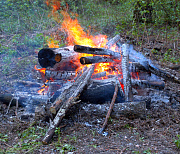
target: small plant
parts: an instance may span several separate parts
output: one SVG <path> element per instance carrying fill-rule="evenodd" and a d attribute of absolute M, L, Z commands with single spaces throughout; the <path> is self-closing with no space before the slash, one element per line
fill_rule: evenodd
<path fill-rule="evenodd" d="M 144 150 L 143 153 L 147 154 L 151 154 L 151 151 L 148 147 L 148 150 Z"/>
<path fill-rule="evenodd" d="M 140 152 L 138 151 L 131 151 L 136 154 L 140 154 Z"/>
<path fill-rule="evenodd" d="M 129 124 L 125 124 L 124 127 L 125 128 L 129 129 L 130 127 L 130 125 Z"/>
<path fill-rule="evenodd" d="M 30 153 L 34 150 L 41 146 L 43 144 L 39 141 L 38 141 L 41 137 L 45 135 L 45 132 L 46 130 L 40 127 L 29 127 L 29 128 L 23 131 L 22 133 L 18 133 L 18 136 L 19 138 L 16 144 L 11 147 L 6 149 L 6 152 L 9 153 Z M 3 141 L 7 141 L 8 140 L 7 136 L 4 136 L 2 137 Z"/>
<path fill-rule="evenodd" d="M 180 149 L 180 135 L 179 134 L 177 135 L 178 139 L 177 138 L 174 142 L 176 146 L 176 147 Z"/>
<path fill-rule="evenodd" d="M 58 136 L 58 143 L 60 143 L 61 137 L 60 136 L 61 134 L 60 127 L 57 127 L 55 131 L 55 132 Z"/>
<path fill-rule="evenodd" d="M 8 140 L 8 135 L 6 133 L 5 135 L 1 133 L 0 134 L 0 141 L 5 142 L 9 141 Z"/>

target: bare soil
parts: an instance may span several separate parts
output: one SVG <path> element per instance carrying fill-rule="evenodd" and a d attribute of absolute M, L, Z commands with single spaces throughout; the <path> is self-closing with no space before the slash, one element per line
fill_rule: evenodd
<path fill-rule="evenodd" d="M 150 108 L 147 111 L 146 118 L 143 119 L 139 118 L 130 118 L 122 116 L 120 119 L 111 118 L 105 131 L 109 134 L 107 136 L 98 134 L 98 131 L 103 124 L 105 117 L 103 118 L 88 114 L 83 110 L 82 106 L 77 106 L 73 113 L 72 110 L 63 120 L 60 126 L 60 135 L 55 134 L 52 141 L 47 145 L 41 145 L 31 151 L 26 150 L 27 153 L 41 153 L 45 154 L 56 153 L 60 153 L 59 147 L 62 149 L 66 144 L 71 146 L 71 148 L 64 148 L 64 153 L 102 153 L 106 154 L 113 153 L 124 153 L 128 154 L 135 153 L 141 153 L 176 154 L 180 153 L 180 149 L 177 148 L 174 141 L 178 139 L 177 136 L 180 132 L 180 85 L 167 81 L 165 90 L 166 90 L 170 97 L 169 103 L 163 102 L 163 100 L 156 104 L 152 104 Z M 6 114 L 8 106 L 1 103 L 0 106 L 0 134 L 7 134 L 7 141 L 0 140 L 0 153 L 5 153 L 10 148 L 19 143 L 21 138 L 18 134 L 31 127 L 47 129 L 50 123 L 43 121 L 39 121 L 35 123 L 33 119 L 26 121 L 22 121 L 15 114 L 15 107 L 11 107 L 8 114 Z M 32 77 L 31 73 L 34 69 L 34 65 L 38 64 L 36 53 L 20 59 L 14 57 L 12 64 L 14 65 L 9 65 L 10 69 L 12 66 L 12 72 L 8 74 L 3 74 L 3 65 L 6 64 L 1 61 L 1 93 L 14 93 L 15 88 L 13 86 L 14 82 L 19 78 L 26 81 Z M 164 69 L 169 70 L 173 74 L 180 77 L 180 69 L 173 70 L 168 68 L 163 65 L 161 65 Z M 22 114 L 23 108 L 18 108 L 18 115 Z M 22 150 L 14 153 L 26 153 Z M 37 142 L 42 140 L 42 137 L 36 140 Z M 26 62 L 30 60 L 30 64 Z"/>

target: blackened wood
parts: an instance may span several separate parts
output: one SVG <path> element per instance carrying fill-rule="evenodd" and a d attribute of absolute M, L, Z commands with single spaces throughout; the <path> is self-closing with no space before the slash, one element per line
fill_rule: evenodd
<path fill-rule="evenodd" d="M 120 58 L 121 56 L 119 52 L 115 52 L 111 50 L 103 48 L 95 48 L 84 46 L 79 45 L 75 45 L 74 47 L 74 51 L 81 53 L 84 53 L 98 55 L 108 55 L 113 57 L 114 58 Z"/>
<path fill-rule="evenodd" d="M 53 67 L 56 63 L 61 61 L 62 56 L 59 52 L 59 54 L 54 52 L 53 49 L 48 48 L 45 48 L 41 49 L 38 53 L 38 59 L 39 63 L 41 66 L 41 67 L 45 68 L 49 67 Z"/>
<path fill-rule="evenodd" d="M 103 134 L 102 133 L 106 127 L 110 116 L 113 108 L 114 106 L 115 101 L 117 97 L 118 91 L 118 83 L 116 83 L 114 94 L 112 100 L 107 114 L 102 128 L 100 129 L 99 134 Z"/>
<path fill-rule="evenodd" d="M 88 56 L 90 57 L 81 57 L 80 59 L 80 63 L 84 65 L 87 64 L 99 63 L 106 62 L 113 62 L 113 59 L 111 59 L 108 57 L 92 56 L 94 57 Z"/>
<path fill-rule="evenodd" d="M 135 67 L 136 67 L 140 70 L 152 73 L 156 75 L 165 79 L 166 80 L 168 80 L 175 83 L 179 83 L 180 85 L 180 79 L 172 74 L 169 73 L 159 68 L 154 66 L 153 64 L 149 64 L 149 63 L 148 61 L 144 61 L 142 64 L 138 63 L 139 62 L 134 63 Z"/>
<path fill-rule="evenodd" d="M 102 80 L 99 80 L 91 79 L 87 87 L 81 94 L 79 99 L 83 102 L 86 102 L 94 104 L 102 104 L 106 102 L 110 102 L 111 101 L 113 96 L 116 83 L 117 79 L 116 76 L 115 78 L 111 78 Z M 118 93 L 115 103 L 122 102 L 124 102 L 124 94 L 121 87 L 119 83 L 118 82 L 119 86 Z"/>
<path fill-rule="evenodd" d="M 63 103 L 57 114 L 54 119 L 50 125 L 50 126 L 43 140 L 42 141 L 43 144 L 48 144 L 54 134 L 54 132 L 56 128 L 57 127 L 58 127 L 61 121 L 65 115 L 69 108 L 77 103 L 76 101 L 80 94 L 83 90 L 85 86 L 88 82 L 90 80 L 91 76 L 94 71 L 94 65 L 92 65 L 92 66 L 88 68 L 86 72 L 83 73 L 85 73 L 85 77 L 83 81 L 77 85 L 76 89 L 75 90 L 66 101 L 62 102 Z"/>
<path fill-rule="evenodd" d="M 76 79 L 76 81 L 71 83 L 71 85 L 64 90 L 60 95 L 54 102 L 50 108 L 50 112 L 54 114 L 56 114 L 56 113 L 59 109 L 63 102 L 67 101 L 67 98 L 68 100 L 71 95 L 72 95 L 79 85 L 81 85 L 82 82 L 86 82 L 88 81 L 84 81 L 87 75 L 87 72 L 88 74 L 90 68 L 89 68 L 84 72 L 83 73 L 80 77 Z M 94 68 L 94 65 L 93 66 Z"/>
<path fill-rule="evenodd" d="M 4 93 L 6 94 L 0 94 L 0 102 L 2 102 L 4 104 L 9 105 L 9 104 L 12 99 L 11 106 L 16 106 L 16 99 L 17 101 L 16 97 L 15 99 L 13 95 L 9 93 Z M 20 97 L 18 101 L 18 106 L 22 107 L 26 106 L 22 103 L 27 100 L 25 99 L 27 98 L 24 98 Z"/>
<path fill-rule="evenodd" d="M 70 47 L 58 48 L 45 48 L 40 50 L 38 54 L 38 60 L 41 67 L 48 68 L 46 67 L 55 68 L 62 68 L 62 70 L 67 70 L 72 67 L 74 67 L 76 69 L 74 65 L 78 65 L 77 64 L 73 62 L 76 61 L 77 63 L 78 55 L 80 55 L 76 52 L 74 52 L 73 47 L 69 46 Z"/>
<path fill-rule="evenodd" d="M 164 71 L 151 65 L 149 65 L 149 68 L 150 72 L 156 75 L 165 79 L 166 80 L 172 81 L 172 82 L 180 84 L 180 79 L 179 78 L 174 76 L 174 75 Z"/>

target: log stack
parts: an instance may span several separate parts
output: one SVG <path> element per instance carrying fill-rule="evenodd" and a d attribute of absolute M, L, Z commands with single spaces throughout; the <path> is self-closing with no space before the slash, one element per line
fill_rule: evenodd
<path fill-rule="evenodd" d="M 165 85 L 163 81 L 159 82 L 154 81 L 144 80 L 131 79 L 130 70 L 130 63 L 138 70 L 147 72 L 150 74 L 152 73 L 167 80 L 171 80 L 173 82 L 180 83 L 180 80 L 172 75 L 156 67 L 151 63 L 143 59 L 145 58 L 137 58 L 136 51 L 134 52 L 130 49 L 129 45 L 125 44 L 121 47 L 120 52 L 115 52 L 109 49 L 111 46 L 116 43 L 120 40 L 120 36 L 117 35 L 107 43 L 107 48 L 95 48 L 84 46 L 78 45 L 74 45 L 74 47 L 70 47 L 54 49 L 42 49 L 38 56 L 39 62 L 41 66 L 47 68 L 46 72 L 46 76 L 49 78 L 61 79 L 64 77 L 65 79 L 70 78 L 73 82 L 69 86 L 59 93 L 54 102 L 50 108 L 50 111 L 55 117 L 51 123 L 49 129 L 46 134 L 43 140 L 43 144 L 48 144 L 52 137 L 57 126 L 58 127 L 62 119 L 65 115 L 69 108 L 73 105 L 77 104 L 79 99 L 84 102 L 88 102 L 97 104 L 102 103 L 109 101 L 113 102 L 108 113 L 108 115 L 105 121 L 106 121 L 111 113 L 114 103 L 130 102 L 132 104 L 137 104 L 137 102 L 133 103 L 133 97 L 132 86 L 140 86 L 149 87 L 163 89 Z M 113 63 L 117 69 L 122 70 L 123 78 L 119 78 L 113 74 L 110 79 L 102 80 L 96 80 L 93 74 L 96 63 L 108 63 Z M 83 73 L 76 77 L 76 81 L 71 79 L 76 76 L 75 71 L 81 65 L 85 65 L 88 64 L 92 64 Z M 100 77 L 106 75 L 106 72 L 101 72 L 99 75 Z M 91 56 L 81 56 L 82 53 L 91 54 Z M 107 123 L 105 123 L 101 131 L 101 133 L 104 129 Z M 145 113 L 143 106 L 143 114 Z M 124 88 L 121 87 L 123 83 Z M 48 55 L 47 51 L 50 52 Z M 118 112 L 118 109 L 115 110 Z M 142 104 L 144 105 L 144 101 Z"/>

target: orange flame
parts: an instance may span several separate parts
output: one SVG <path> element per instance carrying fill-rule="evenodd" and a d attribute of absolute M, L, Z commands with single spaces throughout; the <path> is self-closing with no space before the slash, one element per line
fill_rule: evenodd
<path fill-rule="evenodd" d="M 67 37 L 67 45 L 72 45 L 76 44 L 81 45 L 93 47 L 97 47 L 102 48 L 102 47 L 107 48 L 106 45 L 107 41 L 108 43 L 107 36 L 105 35 L 99 35 L 93 36 L 88 33 L 85 32 L 79 23 L 77 19 L 78 18 L 72 19 L 70 16 L 67 11 L 68 11 L 68 5 L 66 5 L 66 8 L 62 8 L 60 0 L 46 0 L 46 3 L 49 7 L 51 4 L 52 10 L 52 14 L 55 20 L 59 23 L 60 23 L 61 18 L 59 15 L 60 12 L 62 14 L 64 19 L 61 25 L 61 29 L 59 30 L 62 30 L 66 32 L 68 36 Z M 115 66 L 112 66 L 119 63 L 121 63 L 121 60 L 115 60 L 115 62 L 113 63 L 100 63 L 96 64 L 95 71 L 94 69 L 94 74 L 106 71 L 106 77 L 102 77 L 101 79 L 103 79 L 107 78 L 108 75 L 118 75 L 121 79 L 122 75 L 121 70 Z M 53 40 L 49 41 L 48 42 L 48 46 L 51 48 L 58 48 L 59 46 L 55 44 Z M 93 56 L 95 55 L 87 54 L 79 54 L 79 56 L 77 59 L 77 63 L 79 63 L 79 61 L 80 57 L 85 56 Z M 117 46 L 115 45 L 114 45 L 109 49 L 116 52 L 122 52 L 117 50 Z M 42 73 L 45 77 L 45 68 L 41 69 L 34 68 Z M 80 67 L 75 71 L 77 72 L 83 68 L 84 67 L 83 65 L 79 65 Z M 43 89 L 48 88 L 44 86 Z M 123 84 L 120 85 L 123 87 Z M 45 91 L 43 90 L 41 89 L 41 91 Z M 45 81 L 48 82 L 48 80 Z"/>

